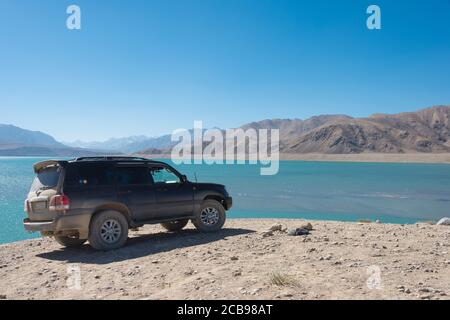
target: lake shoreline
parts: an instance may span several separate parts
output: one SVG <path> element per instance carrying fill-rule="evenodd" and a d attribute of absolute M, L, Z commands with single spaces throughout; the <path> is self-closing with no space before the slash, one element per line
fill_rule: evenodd
<path fill-rule="evenodd" d="M 88 245 L 75 249 L 64 249 L 50 238 L 41 238 L 0 245 L 0 298 L 5 299 L 214 299 L 444 299 L 450 298 L 450 262 L 448 252 L 450 245 L 450 227 L 425 224 L 407 225 L 280 219 L 235 219 L 227 221 L 223 230 L 210 234 L 199 233 L 189 224 L 186 230 L 176 233 L 165 232 L 159 225 L 150 225 L 131 232 L 126 247 L 110 252 L 96 252 Z M 285 229 L 302 227 L 309 222 L 313 228 L 307 236 L 289 236 Z M 80 275 L 79 287 L 73 287 L 72 274 L 76 271 Z M 276 231 L 267 232 L 271 228 Z"/>
<path fill-rule="evenodd" d="M 375 153 L 347 154 L 317 154 L 313 153 L 309 154 L 292 154 L 282 153 L 280 156 L 280 160 L 287 161 L 300 161 L 323 162 L 344 162 L 367 163 L 410 163 L 433 164 L 450 164 L 450 153 L 407 153 L 403 154 Z M 138 154 L 133 155 L 151 158 L 170 159 L 172 155 L 168 154 Z"/>

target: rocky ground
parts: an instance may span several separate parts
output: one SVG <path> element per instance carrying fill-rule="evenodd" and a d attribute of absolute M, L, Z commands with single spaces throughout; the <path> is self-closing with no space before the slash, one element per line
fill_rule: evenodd
<path fill-rule="evenodd" d="M 147 226 L 131 233 L 129 241 L 124 248 L 111 252 L 96 252 L 88 245 L 75 249 L 64 249 L 51 239 L 40 239 L 18 242 L 0 246 L 0 299 L 450 299 L 450 227 L 424 224 L 410 225 L 396 225 L 377 223 L 355 223 L 311 221 L 312 231 L 305 221 L 248 219 L 244 220 L 229 220 L 222 231 L 215 234 L 199 234 L 189 225 L 187 229 L 177 233 L 165 232 L 160 226 Z M 307 235 L 290 236 L 296 233 L 308 233 Z M 267 232 L 271 228 L 276 231 Z"/>

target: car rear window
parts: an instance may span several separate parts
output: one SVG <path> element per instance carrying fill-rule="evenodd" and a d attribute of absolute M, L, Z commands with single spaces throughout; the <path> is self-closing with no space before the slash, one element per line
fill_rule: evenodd
<path fill-rule="evenodd" d="M 45 168 L 39 171 L 34 180 L 31 187 L 30 192 L 35 192 L 41 190 L 51 189 L 57 187 L 59 180 L 61 171 L 61 167 L 57 166 L 53 166 L 55 167 L 51 167 Z"/>

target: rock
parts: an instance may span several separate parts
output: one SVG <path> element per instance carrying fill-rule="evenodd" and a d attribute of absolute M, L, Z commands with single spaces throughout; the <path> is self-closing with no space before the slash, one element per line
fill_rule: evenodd
<path fill-rule="evenodd" d="M 296 234 L 296 230 L 298 229 L 294 228 L 290 228 L 287 230 L 287 234 L 290 236 L 295 236 Z"/>
<path fill-rule="evenodd" d="M 237 256 L 233 256 L 229 259 L 233 261 L 239 260 L 238 259 L 238 257 Z"/>
<path fill-rule="evenodd" d="M 263 238 L 273 236 L 273 231 L 272 231 L 268 230 L 270 231 L 265 231 L 261 233 L 262 237 L 265 237 Z"/>
<path fill-rule="evenodd" d="M 289 292 L 283 292 L 279 294 L 275 297 L 282 298 L 287 298 L 294 297 L 292 296 L 294 295 Z"/>
<path fill-rule="evenodd" d="M 290 228 L 292 229 L 288 229 L 287 234 L 290 236 L 294 236 L 307 235 L 309 234 L 309 230 L 302 228 Z"/>
<path fill-rule="evenodd" d="M 309 233 L 309 229 L 299 228 L 297 228 L 296 236 L 297 234 L 297 236 L 300 235 L 308 235 Z"/>
<path fill-rule="evenodd" d="M 7 297 L 5 294 L 0 294 L 0 300 L 4 300 L 8 298 Z"/>
<path fill-rule="evenodd" d="M 437 225 L 441 225 L 450 226 L 450 218 L 446 217 L 445 217 L 441 219 L 437 222 Z"/>
<path fill-rule="evenodd" d="M 281 231 L 283 228 L 282 224 L 275 224 L 271 226 L 268 231 L 272 231 L 273 232 L 277 231 Z"/>
<path fill-rule="evenodd" d="M 252 289 L 249 293 L 252 295 L 255 295 L 259 293 L 262 289 L 263 288 L 257 288 L 253 290 Z"/>
<path fill-rule="evenodd" d="M 302 229 L 305 229 L 309 231 L 313 230 L 313 227 L 311 223 L 307 223 L 299 227 Z"/>
<path fill-rule="evenodd" d="M 233 271 L 232 275 L 235 277 L 243 275 L 241 274 L 243 273 L 239 270 L 234 270 L 236 271 Z"/>

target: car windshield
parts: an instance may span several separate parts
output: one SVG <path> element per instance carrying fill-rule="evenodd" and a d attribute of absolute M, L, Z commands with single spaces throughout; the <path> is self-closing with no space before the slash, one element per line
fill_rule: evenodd
<path fill-rule="evenodd" d="M 44 190 L 54 188 L 57 186 L 59 180 L 61 169 L 59 166 L 57 167 L 51 167 L 40 170 L 38 174 L 36 176 L 33 182 L 31 187 L 30 192 L 35 192 L 40 190 Z"/>

